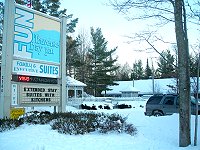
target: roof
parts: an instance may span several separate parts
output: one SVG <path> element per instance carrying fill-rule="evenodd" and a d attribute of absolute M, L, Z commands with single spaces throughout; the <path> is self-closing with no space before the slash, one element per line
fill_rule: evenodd
<path fill-rule="evenodd" d="M 110 88 L 111 90 L 106 91 L 106 94 L 121 94 L 121 91 L 128 90 L 128 88 L 133 87 L 132 91 L 133 90 L 139 91 L 139 94 L 151 94 L 153 93 L 153 89 L 152 85 L 153 81 L 152 79 L 146 79 L 144 80 L 123 81 L 116 81 L 115 83 L 119 84 L 118 85 L 110 86 L 108 86 L 109 90 Z M 174 78 L 168 78 L 166 79 L 154 79 L 154 91 L 157 93 L 165 93 L 165 94 L 169 93 L 173 93 L 172 89 L 167 86 L 168 85 L 170 85 L 176 87 L 176 79 Z"/>
<path fill-rule="evenodd" d="M 69 76 L 67 76 L 66 79 L 66 85 L 69 86 L 81 86 L 79 87 L 87 86 L 87 85 Z"/>
<path fill-rule="evenodd" d="M 138 92 L 140 91 L 136 88 L 130 85 L 120 91 L 121 92 Z"/>

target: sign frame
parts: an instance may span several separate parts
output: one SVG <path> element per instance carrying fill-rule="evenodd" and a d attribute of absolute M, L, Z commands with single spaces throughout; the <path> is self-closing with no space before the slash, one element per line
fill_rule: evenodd
<path fill-rule="evenodd" d="M 54 85 L 60 87 L 59 100 L 58 109 L 59 112 L 65 112 L 66 108 L 66 24 L 67 20 L 65 15 L 60 16 L 60 18 L 57 18 L 50 16 L 15 3 L 14 0 L 6 0 L 5 3 L 4 21 L 3 40 L 2 52 L 1 79 L 1 87 L 0 110 L 0 118 L 10 118 L 10 110 L 13 106 L 12 105 L 12 98 L 17 97 L 19 103 L 19 90 L 22 85 L 27 83 L 11 81 L 12 76 L 13 74 L 22 75 L 27 75 L 26 69 L 24 72 L 16 72 L 18 71 L 13 72 L 13 60 L 23 61 L 28 62 L 35 63 L 50 65 L 48 72 L 52 73 L 53 67 L 57 67 L 60 69 L 56 75 L 32 74 L 35 76 L 50 77 L 58 79 L 58 84 Z M 22 31 L 25 31 L 24 34 L 20 32 L 21 27 L 22 29 L 21 21 L 26 25 L 31 28 L 31 19 L 23 21 L 22 19 L 24 14 L 22 14 L 17 17 L 17 21 L 20 25 L 15 26 L 16 20 L 16 8 L 20 8 L 27 12 L 31 12 L 46 18 L 47 20 L 52 19 L 59 22 L 59 53 L 57 56 L 59 56 L 59 61 L 51 61 L 36 59 L 32 59 L 29 57 L 21 57 L 18 55 L 14 55 L 14 48 L 16 48 L 16 38 L 25 40 L 25 42 L 21 43 L 21 51 L 24 51 L 27 43 L 31 41 L 29 38 L 31 37 L 29 30 L 25 29 Z M 14 85 L 17 84 L 18 89 L 17 94 L 12 92 L 12 85 Z M 46 46 L 53 45 L 51 44 L 47 44 L 52 42 L 46 41 Z M 35 105 L 29 104 L 31 105 L 25 105 L 28 107 L 37 106 Z M 48 51 L 49 56 L 53 51 Z M 17 106 L 21 107 L 20 102 Z M 54 44 L 54 47 L 58 48 L 58 43 L 56 47 Z M 35 85 L 42 85 L 41 84 L 32 84 Z M 39 105 L 41 106 L 47 106 L 46 105 Z M 54 104 L 51 106 L 56 106 Z M 52 105 L 47 104 L 48 106 Z"/>
<path fill-rule="evenodd" d="M 40 85 L 33 83 L 24 83 L 19 85 L 19 94 L 18 99 L 19 97 L 19 102 L 20 106 L 26 107 L 29 106 L 36 106 L 34 107 L 41 106 L 59 106 L 60 104 L 60 100 L 61 87 L 58 85 L 40 84 Z"/>

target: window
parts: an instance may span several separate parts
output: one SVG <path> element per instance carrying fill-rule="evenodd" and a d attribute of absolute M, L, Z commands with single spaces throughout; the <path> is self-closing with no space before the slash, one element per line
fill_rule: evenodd
<path fill-rule="evenodd" d="M 167 105 L 173 105 L 174 103 L 174 98 L 176 97 L 166 97 L 164 101 L 164 104 Z"/>
<path fill-rule="evenodd" d="M 68 90 L 68 97 L 71 98 L 75 96 L 74 93 L 75 95 L 74 90 Z"/>
<path fill-rule="evenodd" d="M 150 97 L 147 103 L 150 104 L 159 104 L 163 96 L 154 96 Z"/>
<path fill-rule="evenodd" d="M 77 90 L 76 93 L 77 93 L 76 97 L 81 98 L 82 96 L 82 91 L 81 90 Z"/>

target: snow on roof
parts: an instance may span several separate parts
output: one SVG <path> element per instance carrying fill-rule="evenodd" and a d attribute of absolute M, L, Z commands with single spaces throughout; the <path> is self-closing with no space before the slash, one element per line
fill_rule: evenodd
<path fill-rule="evenodd" d="M 82 86 L 80 87 L 84 86 L 88 86 L 87 85 L 69 76 L 67 76 L 66 79 L 66 85 L 69 86 Z"/>
<path fill-rule="evenodd" d="M 130 87 L 134 85 L 134 88 L 138 90 L 136 91 L 139 91 L 139 94 L 152 94 L 153 92 L 153 85 L 152 87 L 153 80 L 151 79 L 147 79 L 145 80 L 124 81 L 116 81 L 115 83 L 119 84 L 120 85 L 108 86 L 109 89 L 113 89 L 111 90 L 106 91 L 106 94 L 121 94 L 121 90 L 122 91 L 128 87 Z M 175 87 L 176 87 L 176 79 L 174 78 L 169 78 L 165 79 L 154 79 L 154 91 L 157 93 L 161 93 L 165 94 L 174 92 L 172 90 L 172 89 L 167 86 L 167 85 L 171 85 Z"/>
<path fill-rule="evenodd" d="M 120 92 L 138 92 L 140 91 L 136 88 L 130 85 L 129 84 L 126 88 L 121 90 Z"/>

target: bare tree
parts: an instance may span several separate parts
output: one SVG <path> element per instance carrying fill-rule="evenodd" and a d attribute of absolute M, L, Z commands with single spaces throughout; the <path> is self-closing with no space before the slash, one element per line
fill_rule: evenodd
<path fill-rule="evenodd" d="M 121 81 L 129 81 L 131 77 L 131 68 L 127 62 L 122 66 L 119 64 L 116 65 L 120 66 L 119 69 L 118 68 L 115 72 L 116 76 L 116 80 Z"/>
<path fill-rule="evenodd" d="M 178 67 L 179 89 L 179 99 L 180 103 L 179 120 L 179 147 L 185 147 L 191 144 L 190 127 L 190 96 L 189 63 L 189 53 L 187 33 L 186 18 L 186 12 L 184 0 L 127 0 L 110 0 L 110 4 L 118 11 L 130 17 L 127 18 L 131 20 L 140 19 L 150 19 L 154 18 L 160 21 L 157 25 L 161 25 L 160 26 L 169 22 L 174 22 L 175 26 L 175 30 L 176 40 L 178 51 Z M 136 12 L 135 17 L 131 12 L 133 9 Z M 152 43 L 147 43 L 150 44 Z"/>
<path fill-rule="evenodd" d="M 90 38 L 89 34 L 83 29 L 82 29 L 79 34 L 77 38 L 76 39 L 77 43 L 78 41 L 77 53 L 79 56 L 79 66 L 77 66 L 77 71 L 75 77 L 79 80 L 85 83 L 86 83 L 86 79 L 88 78 L 89 74 L 89 69 L 88 67 L 91 60 L 90 59 L 88 51 L 90 48 L 91 47 Z"/>

